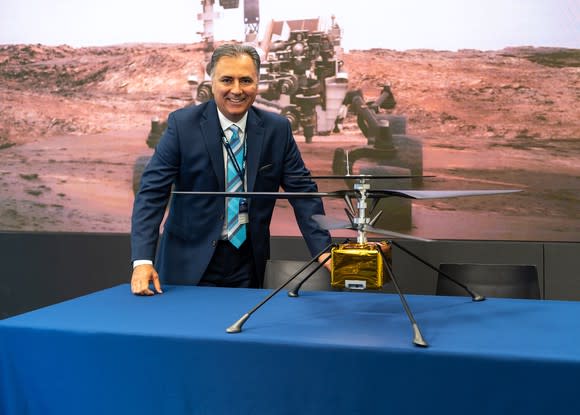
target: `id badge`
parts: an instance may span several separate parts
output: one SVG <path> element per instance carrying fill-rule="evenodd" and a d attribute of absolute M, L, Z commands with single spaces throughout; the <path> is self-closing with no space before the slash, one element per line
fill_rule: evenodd
<path fill-rule="evenodd" d="M 245 199 L 240 199 L 239 206 L 239 210 L 238 223 L 241 224 L 246 224 L 249 222 L 248 205 L 247 200 Z"/>

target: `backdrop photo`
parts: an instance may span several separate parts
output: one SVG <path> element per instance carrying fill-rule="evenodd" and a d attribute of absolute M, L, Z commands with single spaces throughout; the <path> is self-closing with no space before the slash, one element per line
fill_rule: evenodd
<path fill-rule="evenodd" d="M 254 43 L 263 53 L 264 88 L 257 104 L 288 116 L 304 159 L 314 176 L 353 173 L 426 175 L 423 179 L 377 180 L 372 186 L 380 188 L 444 190 L 521 189 L 514 194 L 417 201 L 394 199 L 382 200 L 380 227 L 434 239 L 580 241 L 580 4 L 574 0 L 462 1 L 458 0 L 390 2 L 308 2 L 183 0 L 80 3 L 68 0 L 46 3 L 39 0 L 5 0 L 0 6 L 0 231 L 128 232 L 134 191 L 170 111 L 209 99 L 204 68 L 213 45 L 230 41 Z M 299 236 L 288 202 L 278 201 L 271 232 L 278 236 Z M 317 181 L 321 192 L 349 188 L 351 181 L 324 179 Z M 344 220 L 344 201 L 324 199 L 327 214 Z M 332 231 L 335 236 L 351 235 L 346 231 Z"/>

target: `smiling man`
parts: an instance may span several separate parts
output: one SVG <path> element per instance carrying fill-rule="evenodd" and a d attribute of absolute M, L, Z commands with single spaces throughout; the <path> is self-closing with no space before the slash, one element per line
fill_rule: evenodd
<path fill-rule="evenodd" d="M 170 114 L 167 128 L 142 176 L 141 185 L 133 206 L 131 237 L 133 272 L 131 278 L 131 292 L 137 295 L 151 295 L 162 292 L 162 283 L 233 287 L 261 287 L 265 266 L 270 253 L 269 228 L 275 203 L 275 199 L 261 198 L 253 199 L 176 195 L 170 199 L 172 186 L 179 191 L 222 191 L 277 192 L 281 186 L 285 191 L 314 192 L 318 190 L 312 181 L 295 178 L 309 175 L 293 136 L 287 119 L 276 114 L 260 110 L 252 106 L 258 91 L 260 58 L 253 47 L 228 43 L 219 47 L 213 53 L 208 70 L 211 76 L 214 99 L 197 106 L 183 108 Z M 319 228 L 311 216 L 325 213 L 319 198 L 291 199 L 299 227 L 313 256 L 332 243 L 329 233 Z M 160 228 L 169 200 L 171 204 L 161 237 Z"/>
<path fill-rule="evenodd" d="M 232 122 L 237 122 L 242 119 L 254 101 L 257 94 L 258 86 L 258 75 L 256 67 L 256 63 L 251 55 L 245 54 L 231 56 L 225 55 L 221 56 L 214 53 L 210 66 L 210 74 L 212 78 L 212 92 L 219 111 L 220 111 L 225 118 Z"/>

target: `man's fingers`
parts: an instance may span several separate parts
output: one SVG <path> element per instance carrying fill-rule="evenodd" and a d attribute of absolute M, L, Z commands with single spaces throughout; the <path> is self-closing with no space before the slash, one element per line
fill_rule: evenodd
<path fill-rule="evenodd" d="M 137 282 L 133 282 L 131 285 L 131 289 L 133 294 L 138 295 L 152 295 L 155 293 L 148 287 L 148 283 Z"/>
<path fill-rule="evenodd" d="M 156 271 L 153 275 L 153 281 L 154 287 L 157 293 L 163 293 L 160 283 L 159 276 L 157 272 Z"/>
<path fill-rule="evenodd" d="M 142 278 L 134 278 L 131 283 L 131 290 L 133 294 L 138 295 L 153 295 L 154 293 L 149 287 L 149 283 L 148 279 Z"/>

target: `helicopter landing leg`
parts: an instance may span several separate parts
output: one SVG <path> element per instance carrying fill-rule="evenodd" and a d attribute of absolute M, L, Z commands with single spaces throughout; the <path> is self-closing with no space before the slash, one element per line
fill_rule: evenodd
<path fill-rule="evenodd" d="M 319 262 L 315 268 L 311 271 L 310 271 L 306 277 L 305 277 L 297 284 L 292 289 L 288 291 L 288 296 L 291 297 L 298 297 L 299 295 L 299 291 L 303 284 L 312 276 L 327 262 L 328 262 L 331 257 L 329 256 L 322 261 L 324 262 Z M 292 279 L 302 272 L 304 270 L 300 270 L 300 271 L 293 275 L 291 279 Z M 316 258 L 317 260 L 320 255 Z"/>
<path fill-rule="evenodd" d="M 413 339 L 413 343 L 418 346 L 423 347 L 428 347 L 428 343 L 424 339 L 421 333 L 418 325 L 404 296 L 401 291 L 395 276 L 392 270 L 392 268 L 383 252 L 380 248 L 376 248 L 383 258 L 384 265 L 393 283 L 398 294 L 404 309 L 412 325 L 414 338 Z"/>
<path fill-rule="evenodd" d="M 319 263 L 313 271 L 312 271 L 304 278 L 290 290 L 288 292 L 288 296 L 293 297 L 299 297 L 299 291 L 303 284 L 321 268 L 324 264 L 330 260 L 331 256 L 328 256 L 323 262 Z M 329 251 L 324 251 L 316 256 L 316 260 L 324 253 Z M 350 240 L 346 238 L 346 240 L 342 242 L 343 244 L 348 242 Z M 334 247 L 337 245 L 335 244 L 330 247 Z M 302 271 L 300 271 L 295 274 L 298 274 Z"/>
<path fill-rule="evenodd" d="M 389 242 L 420 262 L 427 266 L 436 271 L 441 275 L 462 288 L 470 295 L 473 301 L 481 301 L 486 300 L 484 296 L 472 290 L 467 286 L 461 283 L 452 277 L 443 272 L 436 267 L 430 263 L 424 260 L 409 250 L 405 248 L 395 241 L 389 241 Z"/>
<path fill-rule="evenodd" d="M 273 291 L 263 300 L 230 326 L 226 330 L 227 333 L 238 333 L 242 331 L 243 324 L 248 320 L 250 316 L 279 292 L 303 272 L 323 254 L 330 251 L 334 245 L 336 244 L 332 243 L 314 257 L 307 263 L 303 266 L 283 284 L 279 287 Z"/>

